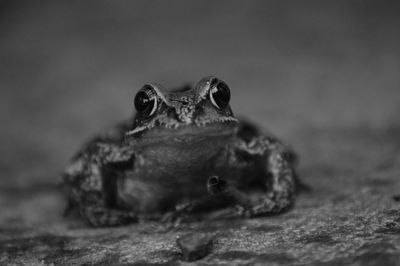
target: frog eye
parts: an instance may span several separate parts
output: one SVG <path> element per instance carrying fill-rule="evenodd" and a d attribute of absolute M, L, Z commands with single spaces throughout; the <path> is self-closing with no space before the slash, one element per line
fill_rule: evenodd
<path fill-rule="evenodd" d="M 154 114 L 157 108 L 157 95 L 153 88 L 149 85 L 145 85 L 136 95 L 135 97 L 134 104 L 137 111 L 138 112 L 146 116 L 150 116 Z"/>
<path fill-rule="evenodd" d="M 221 81 L 211 88 L 209 93 L 212 104 L 219 109 L 221 109 L 225 108 L 228 104 L 230 100 L 230 90 L 227 84 Z"/>

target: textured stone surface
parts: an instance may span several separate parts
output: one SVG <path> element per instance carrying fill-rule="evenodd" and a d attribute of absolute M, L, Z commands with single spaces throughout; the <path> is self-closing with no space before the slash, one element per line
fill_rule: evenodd
<path fill-rule="evenodd" d="M 197 231 L 214 235 L 213 252 L 197 263 L 201 265 L 245 265 L 249 264 L 292 265 L 397 265 L 400 260 L 400 107 L 400 65 L 399 8 L 396 3 L 360 1 L 313 2 L 256 2 L 244 7 L 242 2 L 181 1 L 165 2 L 142 1 L 129 4 L 122 2 L 44 2 L 34 5 L 29 2 L 1 2 L 0 118 L 3 126 L 0 135 L 2 154 L 0 161 L 0 264 L 57 265 L 97 265 L 190 264 L 182 261 L 176 241 L 180 237 Z M 156 81 L 172 87 L 213 73 L 225 80 L 232 88 L 234 110 L 270 129 L 293 145 L 300 155 L 299 173 L 312 188 L 312 192 L 300 195 L 295 208 L 285 214 L 260 219 L 198 222 L 184 225 L 174 230 L 167 230 L 156 222 L 116 228 L 93 229 L 78 221 L 61 217 L 64 202 L 56 186 L 60 170 L 85 137 L 131 114 L 133 93 L 143 82 Z"/>

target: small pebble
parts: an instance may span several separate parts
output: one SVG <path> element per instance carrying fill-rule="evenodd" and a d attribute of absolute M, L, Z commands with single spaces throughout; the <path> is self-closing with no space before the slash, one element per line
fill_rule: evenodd
<path fill-rule="evenodd" d="M 211 235 L 203 233 L 191 233 L 181 237 L 177 239 L 177 244 L 180 249 L 182 253 L 182 259 L 185 261 L 195 261 L 203 258 L 211 252 L 213 244 L 213 239 Z"/>

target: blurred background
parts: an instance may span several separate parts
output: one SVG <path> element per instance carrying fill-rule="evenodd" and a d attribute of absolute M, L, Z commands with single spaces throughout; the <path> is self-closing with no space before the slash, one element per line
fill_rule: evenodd
<path fill-rule="evenodd" d="M 273 132 L 295 147 L 302 156 L 303 165 L 311 164 L 314 159 L 308 144 L 312 143 L 313 133 L 321 129 L 334 130 L 329 139 L 334 141 L 337 133 L 350 128 L 364 127 L 381 129 L 398 123 L 400 96 L 400 17 L 398 1 L 237 1 L 0 1 L 0 117 L 1 121 L 0 142 L 0 191 L 10 193 L 57 182 L 61 170 L 83 141 L 100 130 L 130 116 L 133 112 L 133 98 L 137 90 L 146 82 L 158 82 L 167 87 L 178 86 L 186 82 L 195 82 L 207 75 L 215 75 L 227 82 L 232 90 L 232 106 L 235 113 L 248 118 Z M 331 146 L 341 145 L 340 140 Z"/>

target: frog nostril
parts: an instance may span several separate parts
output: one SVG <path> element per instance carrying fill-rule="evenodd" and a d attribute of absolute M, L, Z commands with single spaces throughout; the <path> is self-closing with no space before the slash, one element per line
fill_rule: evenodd
<path fill-rule="evenodd" d="M 179 117 L 178 116 L 176 112 L 173 108 L 170 108 L 167 112 L 167 116 L 170 118 L 172 118 L 176 120 L 178 120 Z"/>

